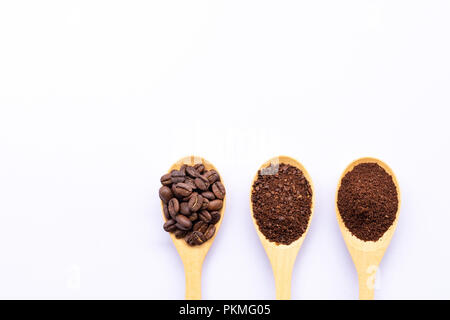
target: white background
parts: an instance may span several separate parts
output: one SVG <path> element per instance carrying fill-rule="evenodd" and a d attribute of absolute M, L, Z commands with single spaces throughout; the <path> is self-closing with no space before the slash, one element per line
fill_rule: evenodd
<path fill-rule="evenodd" d="M 158 196 L 159 178 L 178 158 L 192 154 L 205 157 L 218 168 L 226 184 L 228 197 L 225 219 L 203 268 L 203 298 L 208 299 L 274 299 L 274 284 L 270 265 L 251 222 L 248 199 L 251 180 L 260 164 L 275 155 L 286 154 L 301 161 L 314 179 L 317 204 L 312 224 L 293 271 L 292 299 L 355 299 L 358 295 L 357 275 L 339 231 L 334 212 L 335 189 L 341 172 L 352 160 L 364 156 L 378 157 L 392 167 L 400 183 L 403 201 L 397 231 L 382 262 L 376 299 L 450 298 L 449 202 L 450 14 L 450 1 L 204 1 L 1 1 L 0 6 L 0 298 L 106 298 L 169 299 L 185 297 L 183 266 L 167 234 L 163 230 Z"/>

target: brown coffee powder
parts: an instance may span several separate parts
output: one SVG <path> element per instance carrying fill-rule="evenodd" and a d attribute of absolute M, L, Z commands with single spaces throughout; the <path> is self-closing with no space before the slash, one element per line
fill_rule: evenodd
<path fill-rule="evenodd" d="M 382 167 L 375 163 L 363 163 L 356 166 L 342 178 L 341 185 L 338 191 L 338 196 L 337 203 L 340 214 L 345 225 L 350 231 L 354 235 L 358 238 L 365 241 L 378 241 L 389 228 L 395 220 L 398 207 L 398 197 L 397 190 L 392 178 Z"/>
<path fill-rule="evenodd" d="M 302 171 L 295 167 L 288 164 L 282 163 L 278 165 L 273 164 L 259 171 L 257 179 L 254 183 L 251 199 L 253 208 L 253 214 L 259 228 L 263 235 L 269 240 L 278 244 L 283 244 L 287 245 L 300 238 L 307 228 L 311 214 L 312 198 L 312 190 L 310 184 L 304 176 Z"/>

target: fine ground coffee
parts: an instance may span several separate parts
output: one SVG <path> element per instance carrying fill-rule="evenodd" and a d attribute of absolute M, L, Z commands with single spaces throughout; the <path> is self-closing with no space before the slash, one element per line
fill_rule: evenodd
<path fill-rule="evenodd" d="M 183 238 L 190 246 L 199 245 L 212 238 L 216 230 L 215 224 L 220 220 L 221 216 L 220 211 L 223 205 L 223 201 L 225 196 L 225 189 L 220 180 L 219 174 L 214 170 L 206 170 L 203 164 L 198 164 L 194 166 L 183 165 L 179 170 L 173 170 L 169 173 L 164 175 L 160 179 L 162 186 L 159 190 L 159 196 L 163 204 L 164 215 L 166 220 L 163 227 L 165 231 L 173 233 L 178 238 Z"/>
<path fill-rule="evenodd" d="M 398 196 L 396 187 L 391 176 L 381 167 L 375 163 L 363 163 L 356 166 L 342 178 L 341 185 L 338 191 L 338 198 L 337 203 L 340 214 L 345 225 L 350 231 L 354 235 L 358 238 L 365 241 L 378 241 L 389 228 L 395 220 L 398 207 Z"/>
<path fill-rule="evenodd" d="M 283 244 L 287 245 L 300 238 L 307 228 L 311 216 L 312 196 L 312 190 L 310 185 L 302 171 L 295 167 L 288 164 L 282 163 L 278 165 L 273 164 L 259 171 L 257 179 L 254 183 L 251 199 L 253 208 L 254 217 L 261 232 L 267 239 L 278 244 Z"/>

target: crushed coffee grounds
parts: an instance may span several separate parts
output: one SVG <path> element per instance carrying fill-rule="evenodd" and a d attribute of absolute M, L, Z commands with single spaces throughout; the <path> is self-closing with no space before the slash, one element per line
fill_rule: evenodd
<path fill-rule="evenodd" d="M 339 211 L 345 225 L 353 235 L 362 240 L 367 241 L 378 241 L 394 222 L 398 208 L 398 195 L 396 187 L 391 176 L 381 167 L 375 163 L 363 163 L 356 166 L 342 178 L 341 185 L 338 191 L 338 198 L 337 203 Z"/>
<path fill-rule="evenodd" d="M 253 214 L 259 228 L 263 235 L 269 240 L 278 244 L 283 244 L 287 245 L 300 238 L 306 230 L 311 216 L 312 196 L 312 190 L 308 181 L 301 170 L 288 164 L 281 163 L 279 164 L 272 164 L 258 172 L 258 176 L 253 185 L 253 189 L 251 199 L 253 207 Z"/>

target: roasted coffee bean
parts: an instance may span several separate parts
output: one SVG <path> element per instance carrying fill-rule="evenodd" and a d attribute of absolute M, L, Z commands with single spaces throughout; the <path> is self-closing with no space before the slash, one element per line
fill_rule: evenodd
<path fill-rule="evenodd" d="M 185 183 L 178 183 L 174 185 L 173 188 L 175 195 L 177 195 L 181 197 L 185 197 L 189 196 L 192 192 L 192 190 L 191 186 Z"/>
<path fill-rule="evenodd" d="M 184 239 L 189 245 L 189 240 L 193 232 L 194 231 L 187 231 L 186 235 L 185 235 Z"/>
<path fill-rule="evenodd" d="M 194 231 L 200 231 L 198 232 L 204 233 L 207 229 L 209 225 L 203 221 L 199 221 L 194 225 L 193 230 Z"/>
<path fill-rule="evenodd" d="M 216 230 L 216 227 L 213 225 L 209 225 L 206 231 L 203 232 L 205 239 L 208 240 L 212 238 Z"/>
<path fill-rule="evenodd" d="M 170 188 L 166 186 L 162 186 L 159 190 L 159 196 L 161 200 L 165 203 L 167 203 L 173 196 L 173 194 Z"/>
<path fill-rule="evenodd" d="M 197 193 L 195 191 L 190 198 L 188 203 L 189 209 L 191 212 L 195 212 L 199 210 L 202 206 L 203 202 L 203 197 Z"/>
<path fill-rule="evenodd" d="M 163 211 L 165 219 L 168 220 L 171 218 L 168 211 L 168 207 L 167 204 L 163 204 Z"/>
<path fill-rule="evenodd" d="M 193 167 L 197 170 L 198 173 L 202 174 L 204 172 L 205 168 L 206 167 L 202 164 L 197 164 Z"/>
<path fill-rule="evenodd" d="M 206 210 L 202 210 L 198 215 L 200 220 L 204 222 L 208 223 L 210 222 L 212 218 L 210 213 Z"/>
<path fill-rule="evenodd" d="M 197 232 L 199 233 L 195 235 L 198 236 L 198 239 L 195 239 L 196 245 L 199 245 L 206 241 L 206 239 L 202 233 L 201 232 Z"/>
<path fill-rule="evenodd" d="M 200 230 L 196 230 L 204 234 L 208 228 L 209 224 L 208 223 L 204 223 L 199 229 Z"/>
<path fill-rule="evenodd" d="M 187 167 L 186 170 L 187 175 L 193 178 L 197 178 L 200 175 L 198 171 L 193 167 Z"/>
<path fill-rule="evenodd" d="M 206 170 L 204 164 L 198 164 L 194 166 L 186 165 L 182 165 L 179 170 L 173 170 L 168 174 L 163 175 L 160 179 L 162 186 L 158 192 L 163 203 L 163 210 L 166 221 L 163 229 L 174 234 L 177 239 L 183 239 L 187 244 L 192 246 L 199 245 L 210 239 L 214 236 L 216 227 L 213 225 L 220 221 L 221 217 L 220 210 L 223 205 L 223 200 L 225 196 L 225 189 L 223 185 L 220 181 L 220 177 L 215 170 Z"/>
<path fill-rule="evenodd" d="M 175 187 L 175 184 L 172 184 L 171 189 L 172 192 L 174 197 L 176 197 L 180 199 L 182 198 L 182 196 L 178 194 L 177 195 L 177 191 Z"/>
<path fill-rule="evenodd" d="M 216 182 L 216 181 L 220 181 L 220 177 L 218 173 L 214 170 L 209 170 L 203 174 L 204 177 L 208 179 L 209 183 L 212 184 Z"/>
<path fill-rule="evenodd" d="M 212 211 L 214 212 L 210 212 L 211 217 L 211 221 L 208 223 L 212 224 L 216 224 L 219 221 L 221 216 L 219 211 Z"/>
<path fill-rule="evenodd" d="M 188 231 L 191 229 L 185 227 L 184 226 L 179 224 L 180 223 L 176 223 L 175 226 L 177 229 L 177 230 Z"/>
<path fill-rule="evenodd" d="M 195 192 L 196 188 L 197 187 L 191 189 L 194 190 L 187 196 L 182 197 L 181 200 L 184 202 L 188 202 L 192 196 L 196 191 Z"/>
<path fill-rule="evenodd" d="M 178 215 L 176 218 L 177 225 L 178 225 L 182 226 L 181 230 L 189 230 L 192 226 L 192 221 L 190 221 L 190 219 L 183 215 Z"/>
<path fill-rule="evenodd" d="M 221 209 L 223 205 L 223 201 L 221 200 L 212 200 L 214 201 L 210 201 L 207 209 L 210 211 L 216 211 Z"/>
<path fill-rule="evenodd" d="M 178 239 L 185 237 L 187 233 L 187 231 L 178 229 L 174 232 L 175 237 Z"/>
<path fill-rule="evenodd" d="M 192 221 L 194 221 L 198 219 L 198 214 L 199 213 L 195 212 L 193 213 L 189 216 L 189 219 Z"/>
<path fill-rule="evenodd" d="M 190 215 L 191 213 L 189 209 L 189 207 L 187 202 L 181 202 L 180 205 L 180 213 L 186 216 Z"/>
<path fill-rule="evenodd" d="M 180 208 L 179 201 L 175 198 L 173 198 L 169 200 L 168 205 L 168 211 L 171 217 L 174 219 L 179 212 Z"/>
<path fill-rule="evenodd" d="M 175 225 L 177 229 L 185 231 L 189 231 L 191 229 L 189 228 L 188 228 L 178 223 L 175 224 Z"/>
<path fill-rule="evenodd" d="M 185 180 L 185 176 L 182 176 L 178 177 L 172 177 L 171 180 L 173 184 L 178 183 L 183 183 Z"/>
<path fill-rule="evenodd" d="M 185 176 L 185 169 L 181 170 L 179 170 L 183 168 L 184 167 L 180 167 L 180 169 L 174 169 L 170 171 L 171 176 L 174 177 L 180 177 Z"/>
<path fill-rule="evenodd" d="M 192 230 L 194 231 L 198 231 L 204 224 L 205 226 L 205 222 L 201 221 L 197 221 L 199 222 L 196 222 L 193 226 Z"/>
<path fill-rule="evenodd" d="M 194 179 L 190 178 L 191 177 L 186 177 L 185 182 L 183 182 L 189 185 L 190 185 L 193 190 L 197 188 L 195 184 Z"/>
<path fill-rule="evenodd" d="M 197 188 L 203 191 L 207 191 L 210 185 L 208 179 L 201 175 L 194 180 L 194 181 Z"/>
<path fill-rule="evenodd" d="M 205 239 L 204 235 L 200 232 L 196 231 L 193 231 L 188 240 L 188 243 L 191 245 L 198 245 L 202 244 L 205 240 Z"/>
<path fill-rule="evenodd" d="M 212 190 L 215 196 L 219 199 L 224 199 L 225 195 L 225 189 L 223 185 L 219 180 L 212 185 Z"/>
<path fill-rule="evenodd" d="M 163 175 L 160 180 L 161 184 L 167 186 L 171 184 L 172 184 L 171 174 L 169 173 L 164 175 Z"/>
<path fill-rule="evenodd" d="M 190 196 L 181 198 L 182 203 L 183 202 L 187 202 L 188 203 L 192 195 L 192 193 Z"/>
<path fill-rule="evenodd" d="M 207 208 L 209 204 L 209 200 L 205 198 L 203 198 L 203 202 L 201 208 L 199 209 L 203 210 L 207 209 Z"/>
<path fill-rule="evenodd" d="M 214 200 L 216 198 L 213 192 L 209 191 L 205 191 L 207 192 L 203 192 L 202 195 L 205 198 L 209 200 Z"/>
<path fill-rule="evenodd" d="M 164 223 L 163 227 L 166 232 L 172 232 L 176 230 L 177 229 L 176 224 L 177 222 L 175 220 L 171 219 L 169 220 L 168 220 Z"/>
<path fill-rule="evenodd" d="M 173 170 L 170 172 L 171 176 L 172 183 L 181 183 L 185 181 L 185 173 L 181 171 L 177 170 Z"/>

